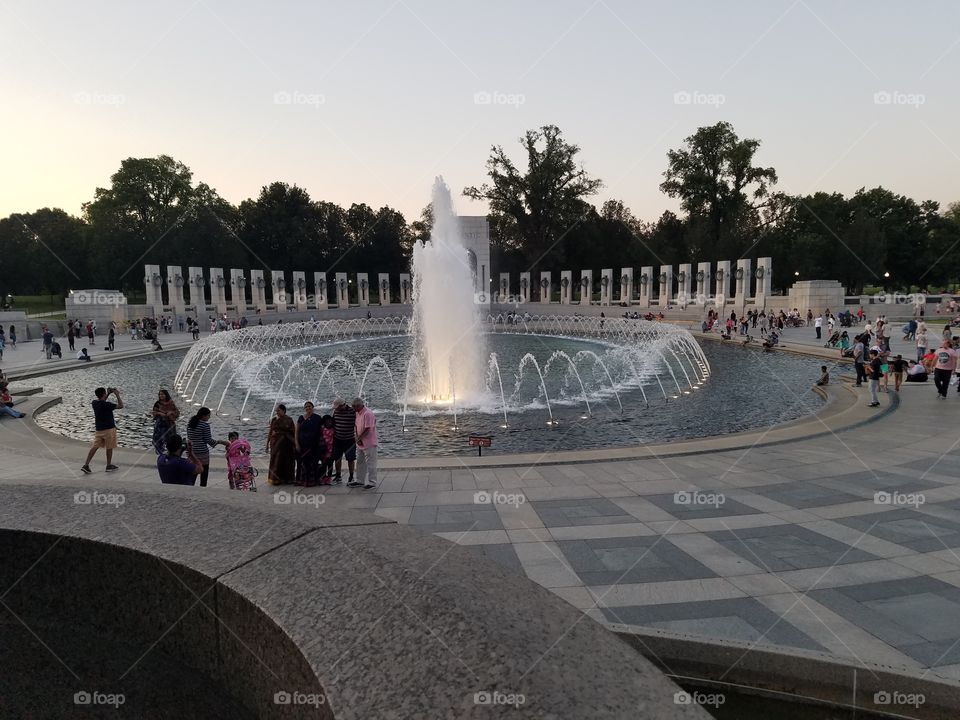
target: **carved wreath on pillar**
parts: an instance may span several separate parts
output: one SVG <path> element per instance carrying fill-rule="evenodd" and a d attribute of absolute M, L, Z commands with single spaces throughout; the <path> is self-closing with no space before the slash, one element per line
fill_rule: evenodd
<path fill-rule="evenodd" d="M 546 290 L 550 285 L 550 280 L 547 278 L 541 278 L 540 284 L 543 289 Z"/>
<path fill-rule="evenodd" d="M 630 277 L 626 274 L 621 275 L 621 284 L 625 286 L 629 284 Z"/>
<path fill-rule="evenodd" d="M 525 276 L 524 278 L 521 278 L 521 286 L 524 291 L 528 288 L 528 280 Z"/>
<path fill-rule="evenodd" d="M 609 284 L 610 280 L 609 276 L 604 275 L 601 279 L 601 283 L 605 289 Z"/>
<path fill-rule="evenodd" d="M 360 286 L 365 292 L 368 286 L 368 280 L 363 278 L 360 282 Z"/>
<path fill-rule="evenodd" d="M 581 281 L 581 283 L 584 289 L 589 288 L 591 281 L 589 277 L 583 277 Z"/>
<path fill-rule="evenodd" d="M 561 279 L 561 285 L 564 289 L 568 288 L 570 283 L 570 279 L 566 277 L 565 277 Z"/>
<path fill-rule="evenodd" d="M 405 278 L 405 279 L 402 280 L 401 285 L 403 290 L 406 291 L 409 287 L 409 280 Z"/>
<path fill-rule="evenodd" d="M 721 281 L 723 280 L 724 276 L 724 270 L 722 269 L 718 269 L 715 274 L 715 276 L 716 280 Z"/>
<path fill-rule="evenodd" d="M 155 287 L 159 287 L 162 285 L 163 281 L 162 277 L 159 274 L 155 273 L 153 275 L 152 282 Z"/>
<path fill-rule="evenodd" d="M 682 283 L 686 280 L 686 272 L 681 270 L 678 274 L 678 280 L 681 284 Z"/>
<path fill-rule="evenodd" d="M 225 281 L 223 277 L 221 276 L 217 276 L 216 280 L 216 284 L 217 288 L 223 288 L 225 285 Z"/>
<path fill-rule="evenodd" d="M 667 280 L 667 272 L 666 274 L 665 272 L 660 274 L 659 280 L 661 284 L 665 284 Z"/>
<path fill-rule="evenodd" d="M 758 279 L 762 279 L 764 276 L 764 268 L 762 267 L 758 267 L 755 271 L 755 277 Z"/>
<path fill-rule="evenodd" d="M 247 282 L 245 277 L 243 276 L 238 276 L 236 279 L 236 285 L 241 288 L 245 287 Z"/>
<path fill-rule="evenodd" d="M 341 278 L 339 282 L 339 287 L 341 292 L 345 291 L 347 287 L 347 280 Z"/>
<path fill-rule="evenodd" d="M 640 277 L 640 284 L 644 286 L 648 283 L 649 278 L 647 273 L 642 273 Z"/>
<path fill-rule="evenodd" d="M 204 276 L 201 274 L 197 274 L 192 281 L 195 286 L 202 287 L 205 283 Z"/>
<path fill-rule="evenodd" d="M 506 280 L 502 280 L 501 283 L 501 294 L 505 295 L 507 294 L 508 284 Z"/>
<path fill-rule="evenodd" d="M 705 273 L 703 270 L 699 270 L 697 274 L 697 279 L 698 283 L 704 281 L 705 277 Z"/>
<path fill-rule="evenodd" d="M 177 274 L 174 279 L 174 283 L 175 287 L 183 287 L 184 283 L 184 281 L 181 275 Z"/>
<path fill-rule="evenodd" d="M 384 280 L 381 281 L 381 293 L 385 295 L 388 291 L 388 281 L 384 279 Z"/>
<path fill-rule="evenodd" d="M 744 272 L 742 267 L 738 268 L 737 268 L 735 276 L 739 280 L 743 278 Z"/>
<path fill-rule="evenodd" d="M 305 280 L 302 278 L 298 278 L 296 282 L 297 284 L 297 288 L 301 290 L 305 288 Z"/>
<path fill-rule="evenodd" d="M 275 279 L 275 284 L 277 288 L 282 290 L 285 286 L 285 281 L 283 277 L 280 277 Z"/>
<path fill-rule="evenodd" d="M 263 277 L 261 276 L 262 277 L 257 277 L 256 282 L 256 286 L 261 289 L 265 287 L 265 281 Z"/>

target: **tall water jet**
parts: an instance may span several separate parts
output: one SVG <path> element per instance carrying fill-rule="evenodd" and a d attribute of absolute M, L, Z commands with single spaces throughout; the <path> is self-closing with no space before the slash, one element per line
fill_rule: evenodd
<path fill-rule="evenodd" d="M 475 301 L 473 270 L 463 243 L 458 219 L 453 208 L 450 191 L 439 176 L 435 181 L 432 192 L 433 225 L 429 242 L 414 247 L 412 263 L 413 283 L 413 318 L 414 352 L 422 366 L 425 387 L 417 388 L 424 401 L 444 404 L 452 402 L 455 387 L 459 403 L 468 402 L 482 394 L 486 354 L 478 307 Z"/>

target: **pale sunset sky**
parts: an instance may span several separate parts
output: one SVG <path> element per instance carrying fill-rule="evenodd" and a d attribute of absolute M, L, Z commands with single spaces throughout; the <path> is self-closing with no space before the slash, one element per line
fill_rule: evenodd
<path fill-rule="evenodd" d="M 262 186 L 277 179 L 302 186 L 317 200 L 395 207 L 413 220 L 428 201 L 433 176 L 442 174 L 454 190 L 483 182 L 490 145 L 501 144 L 523 165 L 517 140 L 526 129 L 554 123 L 580 148 L 585 169 L 607 183 L 594 202 L 618 197 L 646 221 L 678 205 L 658 190 L 668 151 L 701 126 L 728 119 L 740 135 L 763 141 L 757 162 L 777 168 L 781 190 L 793 193 L 884 186 L 919 200 L 960 201 L 960 92 L 960 2 L 929 0 L 919 2 L 791 0 L 632 2 L 623 0 L 493 1 L 386 0 L 254 3 L 207 0 L 52 2 L 8 0 L 0 4 L 0 113 L 3 173 L 0 177 L 0 217 L 52 205 L 76 214 L 128 156 L 172 155 L 234 204 L 257 195 Z M 461 197 L 456 202 L 462 214 L 481 214 L 484 206 Z"/>

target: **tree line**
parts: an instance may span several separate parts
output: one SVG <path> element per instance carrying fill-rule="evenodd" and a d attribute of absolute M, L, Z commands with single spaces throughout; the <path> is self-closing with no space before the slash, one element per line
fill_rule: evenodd
<path fill-rule="evenodd" d="M 917 201 L 881 187 L 860 190 L 848 197 L 833 191 L 794 196 L 777 190 L 777 170 L 754 163 L 761 141 L 740 138 L 728 122 L 700 128 L 669 153 L 660 190 L 681 203 L 681 215 L 666 210 L 655 222 L 639 220 L 621 200 L 610 199 L 597 206 L 590 201 L 604 188 L 580 163 L 580 149 L 552 125 L 528 131 L 522 138 L 519 163 L 501 146 L 493 146 L 486 165 L 487 183 L 464 188 L 463 195 L 489 204 L 493 273 L 671 264 L 769 256 L 774 258 L 774 287 L 785 289 L 797 278 L 839 279 L 852 293 L 867 287 L 942 289 L 954 286 L 960 278 L 960 203 L 941 209 L 936 201 Z M 124 159 L 107 188 L 98 188 L 78 218 L 56 207 L 0 218 L 0 294 L 61 293 L 80 286 L 142 290 L 144 264 L 364 272 L 404 272 L 414 243 L 428 239 L 432 218 L 429 206 L 411 223 L 396 209 L 355 203 L 348 208 L 311 198 L 303 188 L 278 181 L 262 187 L 259 195 L 233 206 L 203 181 L 195 183 L 190 168 L 169 156 Z"/>

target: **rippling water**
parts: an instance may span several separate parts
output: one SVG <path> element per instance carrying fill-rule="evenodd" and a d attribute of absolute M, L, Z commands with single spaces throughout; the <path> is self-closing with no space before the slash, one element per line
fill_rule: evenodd
<path fill-rule="evenodd" d="M 381 454 L 393 457 L 474 453 L 467 445 L 468 434 L 492 435 L 494 446 L 485 452 L 538 452 L 638 445 L 736 432 L 785 422 L 815 411 L 822 402 L 809 389 L 818 376 L 821 361 L 783 353 L 769 353 L 706 342 L 704 348 L 713 373 L 701 389 L 668 402 L 648 391 L 648 405 L 636 389 L 622 393 L 623 411 L 604 380 L 588 368 L 582 375 L 592 405 L 588 416 L 579 383 L 561 369 L 548 374 L 548 384 L 556 425 L 547 426 L 549 415 L 539 391 L 539 379 L 527 372 L 517 388 L 515 372 L 520 356 L 532 351 L 543 364 L 555 350 L 605 349 L 595 341 L 550 337 L 494 336 L 490 347 L 501 357 L 505 394 L 526 409 L 508 414 L 508 427 L 504 430 L 502 413 L 460 412 L 455 421 L 450 413 L 409 413 L 404 420 L 395 396 L 402 395 L 402 382 L 375 366 L 363 392 L 379 417 Z M 169 388 L 181 409 L 180 430 L 195 407 L 173 392 L 172 382 L 184 353 L 164 353 L 51 375 L 41 379 L 46 395 L 61 395 L 64 402 L 39 416 L 39 423 L 48 430 L 86 441 L 93 433 L 91 402 L 95 386 L 119 386 L 127 407 L 117 414 L 120 445 L 133 448 L 149 448 L 152 424 L 150 412 L 160 387 Z M 230 430 L 239 430 L 262 452 L 270 409 L 275 398 L 253 389 L 243 413 L 250 422 L 241 422 L 238 405 L 245 394 L 233 395 L 221 410 L 230 414 L 212 418 L 214 437 L 224 439 Z M 407 357 L 409 338 L 379 338 L 324 348 L 319 352 L 348 354 L 361 375 L 371 357 Z M 346 371 L 326 377 L 317 394 L 318 411 L 326 413 L 335 394 L 349 399 L 356 392 L 358 379 Z M 301 378 L 291 377 L 282 396 L 295 418 L 302 399 L 312 399 L 317 380 L 315 375 Z M 220 394 L 215 388 L 207 397 L 207 404 L 216 408 Z M 667 394 L 677 390 L 669 376 L 662 378 Z M 500 406 L 498 395 L 492 405 Z"/>

